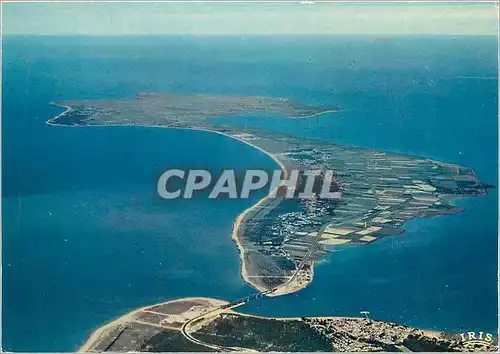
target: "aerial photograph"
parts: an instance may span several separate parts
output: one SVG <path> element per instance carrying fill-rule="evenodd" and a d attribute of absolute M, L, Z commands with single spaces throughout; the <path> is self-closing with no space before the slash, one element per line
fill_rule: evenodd
<path fill-rule="evenodd" d="M 2 225 L 1 352 L 497 352 L 499 327 L 498 260 L 499 5 L 495 1 L 359 2 L 269 1 L 76 1 L 30 2 L 12 0 L 1 2 L 2 79 L 1 126 Z"/>

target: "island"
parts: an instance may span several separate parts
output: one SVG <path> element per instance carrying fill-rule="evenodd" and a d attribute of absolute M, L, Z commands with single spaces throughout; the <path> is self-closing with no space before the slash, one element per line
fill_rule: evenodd
<path fill-rule="evenodd" d="M 335 347 L 331 339 L 327 346 L 325 338 L 337 337 L 337 331 L 351 332 L 345 328 L 360 328 L 368 324 L 372 329 L 394 325 L 365 319 L 326 318 L 268 319 L 234 313 L 230 309 L 262 296 L 277 296 L 295 292 L 305 287 L 313 280 L 315 263 L 334 249 L 348 245 L 366 245 L 386 237 L 400 237 L 404 232 L 402 225 L 411 219 L 437 216 L 460 212 L 463 208 L 456 206 L 453 201 L 461 198 L 485 195 L 490 187 L 481 182 L 471 168 L 424 158 L 386 152 L 284 134 L 266 129 L 234 126 L 219 118 L 264 115 L 272 119 L 304 119 L 341 111 L 337 106 L 317 107 L 303 104 L 284 98 L 139 93 L 132 99 L 59 101 L 52 103 L 67 109 L 48 121 L 50 125 L 79 127 L 86 126 L 145 126 L 208 131 L 249 145 L 265 153 L 277 163 L 285 177 L 293 170 L 334 170 L 336 177 L 330 188 L 343 196 L 337 199 L 307 198 L 285 198 L 283 191 L 278 190 L 275 197 L 266 196 L 238 216 L 234 224 L 232 236 L 240 252 L 241 274 L 244 280 L 255 288 L 257 292 L 234 302 L 216 307 L 208 316 L 184 323 L 180 330 L 165 321 L 161 311 L 142 310 L 132 316 L 137 324 L 131 327 L 119 325 L 120 337 L 142 326 L 151 326 L 151 321 L 136 320 L 138 317 L 160 319 L 161 326 L 143 330 L 152 334 L 142 347 L 119 349 L 119 340 L 105 345 L 92 344 L 84 349 L 109 350 L 167 350 L 167 341 L 174 348 L 191 351 L 211 349 L 216 350 L 298 350 L 355 350 L 358 346 L 373 345 L 381 350 L 413 348 L 409 341 L 424 349 L 429 336 L 397 327 L 401 336 L 388 342 L 378 337 L 373 342 L 351 337 L 357 344 L 345 344 Z M 272 343 L 266 340 L 241 343 L 225 335 L 226 342 L 211 332 L 221 328 L 253 327 L 260 320 L 263 327 L 307 328 L 318 348 L 305 343 Z M 261 343 L 268 343 L 270 347 L 261 347 Z M 190 335 L 193 331 L 197 333 L 197 337 Z"/>

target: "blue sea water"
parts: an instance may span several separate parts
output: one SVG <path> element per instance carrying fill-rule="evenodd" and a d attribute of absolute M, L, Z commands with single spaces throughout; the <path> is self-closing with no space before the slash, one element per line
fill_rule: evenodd
<path fill-rule="evenodd" d="M 223 118 L 225 122 L 264 127 L 299 135 L 437 159 L 473 167 L 484 182 L 497 185 L 497 84 L 496 37 L 399 37 L 389 38 L 335 37 L 146 37 L 124 38 L 88 37 L 4 37 L 3 50 L 2 157 L 3 349 L 15 351 L 67 351 L 77 349 L 94 328 L 130 310 L 143 305 L 186 296 L 206 296 L 232 300 L 253 292 L 240 278 L 238 253 L 229 236 L 234 218 L 256 200 L 220 200 L 162 201 L 156 195 L 156 180 L 160 173 L 171 167 L 220 169 L 275 168 L 269 157 L 245 145 L 209 133 L 163 129 L 128 127 L 65 128 L 48 126 L 44 122 L 61 111 L 47 102 L 64 99 L 133 97 L 137 91 L 279 96 L 314 104 L 339 104 L 346 111 L 301 121 L 265 117 Z M 242 310 L 267 315 L 357 315 L 367 309 L 374 318 L 434 329 L 495 331 L 497 327 L 497 189 L 485 196 L 459 202 L 468 209 L 463 213 L 407 223 L 405 236 L 385 239 L 365 247 L 339 248 L 316 267 L 313 284 L 296 294 L 251 303 Z"/>

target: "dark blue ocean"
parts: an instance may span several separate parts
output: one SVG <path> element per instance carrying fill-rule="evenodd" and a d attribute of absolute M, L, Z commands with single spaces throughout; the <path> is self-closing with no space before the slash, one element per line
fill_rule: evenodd
<path fill-rule="evenodd" d="M 62 111 L 48 103 L 54 100 L 133 97 L 137 91 L 281 96 L 307 103 L 340 105 L 346 111 L 300 121 L 263 117 L 224 118 L 236 124 L 265 127 L 294 134 L 452 162 L 474 168 L 483 182 L 498 185 L 497 50 L 495 37 L 198 37 L 131 37 L 127 38 L 85 37 L 3 37 L 2 165 L 3 349 L 11 351 L 75 351 L 95 328 L 139 306 L 186 296 L 205 296 L 232 300 L 253 292 L 240 278 L 238 253 L 229 236 L 235 217 L 256 200 L 211 200 L 201 197 L 192 200 L 165 201 L 156 196 L 156 180 L 168 168 L 207 168 L 215 171 L 224 168 L 275 168 L 274 162 L 257 150 L 223 137 L 204 132 L 132 127 L 65 128 L 45 125 L 46 120 Z M 367 309 L 371 317 L 429 329 L 496 331 L 497 325 L 497 189 L 485 196 L 459 202 L 468 209 L 460 214 L 410 222 L 404 236 L 388 238 L 364 247 L 339 248 L 316 267 L 313 284 L 296 294 L 250 303 L 243 311 L 267 315 L 294 316 L 317 315 L 356 315 Z"/>

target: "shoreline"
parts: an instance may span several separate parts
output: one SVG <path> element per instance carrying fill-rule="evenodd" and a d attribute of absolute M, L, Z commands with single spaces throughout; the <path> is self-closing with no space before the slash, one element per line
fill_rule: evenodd
<path fill-rule="evenodd" d="M 149 308 L 161 305 L 200 300 L 208 302 L 215 307 L 219 307 L 223 305 L 229 304 L 229 302 L 219 299 L 203 297 L 187 297 L 170 300 L 141 307 L 126 313 L 107 323 L 102 326 L 95 329 L 87 338 L 83 345 L 78 348 L 77 352 L 90 352 L 91 349 L 108 330 L 115 329 L 130 322 L 134 322 L 133 316 L 139 312 Z M 362 316 L 298 316 L 280 317 L 256 315 L 234 311 L 234 309 L 222 310 L 226 313 L 234 313 L 244 317 L 267 320 L 286 321 L 303 321 L 304 318 L 319 320 L 337 320 L 341 319 L 348 320 L 363 320 L 366 318 Z M 427 329 L 412 327 L 420 331 L 427 336 L 438 339 L 443 331 L 435 329 Z M 375 319 L 373 318 L 367 318 L 368 320 L 378 322 L 403 326 L 394 322 Z M 182 329 L 176 328 L 172 328 L 168 330 L 183 332 Z"/>
<path fill-rule="evenodd" d="M 53 126 L 66 127 L 70 128 L 79 127 L 135 127 L 156 128 L 173 129 L 203 131 L 218 134 L 245 144 L 258 150 L 272 159 L 280 168 L 284 174 L 285 179 L 289 177 L 289 172 L 285 165 L 273 154 L 245 140 L 232 135 L 209 129 L 199 128 L 188 128 L 172 127 L 152 125 L 128 124 L 92 125 L 68 125 L 55 123 L 54 121 L 63 116 L 69 113 L 73 110 L 70 106 L 62 105 L 55 102 L 50 102 L 51 105 L 66 108 L 66 110 L 55 117 L 46 121 L 46 124 Z M 254 204 L 246 209 L 238 215 L 233 223 L 233 229 L 231 237 L 238 249 L 240 260 L 240 275 L 243 280 L 257 290 L 261 292 L 269 290 L 253 282 L 249 276 L 245 259 L 245 249 L 239 234 L 241 229 L 245 224 L 245 217 L 253 210 L 272 197 L 269 196 L 270 192 Z M 298 291 L 303 287 L 292 291 L 285 291 L 274 296 L 284 295 Z M 315 114 L 318 115 L 335 111 L 326 111 Z M 289 283 L 284 283 L 281 287 L 286 288 Z M 313 271 L 311 271 L 311 279 L 308 284 L 312 281 Z M 280 186 L 278 185 L 273 191 L 277 190 Z M 272 297 L 272 293 L 267 295 Z M 308 116 L 301 118 L 308 118 Z"/>
<path fill-rule="evenodd" d="M 91 347 L 106 331 L 111 329 L 114 327 L 119 326 L 133 320 L 133 315 L 139 312 L 152 307 L 167 304 L 179 302 L 192 301 L 201 300 L 206 301 L 216 306 L 220 306 L 220 304 L 229 303 L 226 301 L 212 298 L 202 297 L 187 297 L 171 300 L 169 300 L 144 306 L 131 311 L 124 314 L 120 316 L 93 330 L 84 343 L 84 344 L 79 347 L 76 352 L 87 352 Z M 177 330 L 176 328 L 171 330 Z"/>
<path fill-rule="evenodd" d="M 289 117 L 287 118 L 294 119 L 305 119 L 314 117 L 325 114 L 330 113 L 339 113 L 344 111 L 341 109 L 334 109 L 332 110 L 323 111 L 321 112 L 312 114 L 312 115 L 305 116 Z"/>
<path fill-rule="evenodd" d="M 50 121 L 54 121 L 72 111 L 73 110 L 70 106 L 64 105 L 59 104 L 55 102 L 49 102 L 50 105 L 53 105 L 59 107 L 65 108 L 67 109 L 63 112 L 52 118 L 45 122 L 47 123 L 45 124 L 57 126 L 62 126 L 62 124 L 53 123 Z"/>

